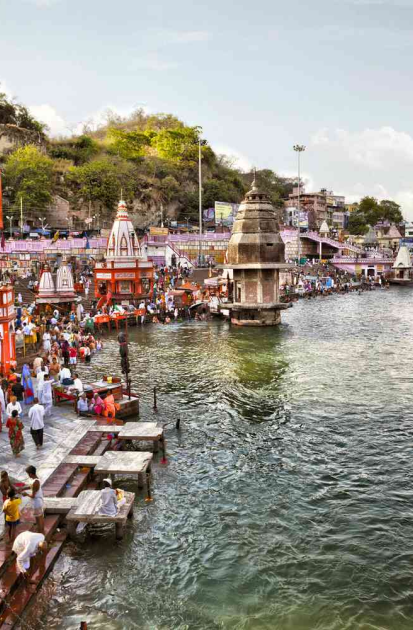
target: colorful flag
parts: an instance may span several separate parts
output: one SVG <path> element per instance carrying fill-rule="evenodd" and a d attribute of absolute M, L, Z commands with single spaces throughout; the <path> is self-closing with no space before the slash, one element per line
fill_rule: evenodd
<path fill-rule="evenodd" d="M 87 235 L 86 238 L 86 242 L 85 249 L 90 249 L 90 245 L 89 240 Z"/>
<path fill-rule="evenodd" d="M 59 231 L 57 231 L 54 236 L 52 240 L 53 244 L 54 243 L 59 239 Z"/>

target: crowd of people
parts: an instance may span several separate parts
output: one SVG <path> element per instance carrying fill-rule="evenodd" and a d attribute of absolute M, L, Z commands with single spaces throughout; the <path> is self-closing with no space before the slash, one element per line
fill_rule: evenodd
<path fill-rule="evenodd" d="M 361 276 L 359 279 L 355 279 L 346 272 L 336 269 L 327 263 L 324 263 L 308 269 L 303 269 L 300 273 L 296 273 L 280 287 L 280 291 L 283 301 L 289 302 L 300 297 L 304 297 L 308 299 L 318 296 L 326 296 L 335 293 L 342 293 L 359 292 L 372 290 L 376 287 L 388 289 L 389 285 L 388 281 L 380 276 L 376 277 L 372 276 Z"/>

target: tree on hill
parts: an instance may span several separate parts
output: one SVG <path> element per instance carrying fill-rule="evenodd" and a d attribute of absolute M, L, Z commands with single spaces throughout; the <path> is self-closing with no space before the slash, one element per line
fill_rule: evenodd
<path fill-rule="evenodd" d="M 92 138 L 86 135 L 81 135 L 81 136 L 67 140 L 60 140 L 52 142 L 49 147 L 49 154 L 51 158 L 68 160 L 72 161 L 75 166 L 82 165 L 88 162 L 98 154 L 100 150 L 99 144 Z"/>
<path fill-rule="evenodd" d="M 74 199 L 75 203 L 79 204 L 85 201 L 99 202 L 104 209 L 112 210 L 120 199 L 121 189 L 123 190 L 125 200 L 132 198 L 135 192 L 135 184 L 136 174 L 133 165 L 124 160 L 112 158 L 106 156 L 78 167 L 74 167 L 70 168 L 67 176 L 68 183 L 72 185 L 75 195 Z"/>
<path fill-rule="evenodd" d="M 357 209 L 350 214 L 349 221 L 349 230 L 351 234 L 359 235 L 366 234 L 368 230 L 368 226 L 373 226 L 382 221 L 387 221 L 391 223 L 400 224 L 403 220 L 403 216 L 399 205 L 395 202 L 391 200 L 383 200 L 379 202 L 376 198 L 369 196 L 365 196 L 360 202 Z"/>
<path fill-rule="evenodd" d="M 14 208 L 19 207 L 21 199 L 26 209 L 37 211 L 41 211 L 49 204 L 52 198 L 53 186 L 53 161 L 45 155 L 34 145 L 29 145 L 17 149 L 7 157 L 4 175 L 4 181 L 5 187 L 9 188 L 11 192 L 11 200 Z"/>
<path fill-rule="evenodd" d="M 293 190 L 295 179 L 283 177 L 269 169 L 256 170 L 256 174 L 252 171 L 243 175 L 243 178 L 248 190 L 250 189 L 254 176 L 256 176 L 256 182 L 259 189 L 268 194 L 274 207 L 283 208 L 284 206 L 284 200 Z"/>
<path fill-rule="evenodd" d="M 134 131 L 125 131 L 111 126 L 108 131 L 107 137 L 109 141 L 108 152 L 120 156 L 125 159 L 130 160 L 139 160 L 144 156 L 151 144 L 151 134 L 141 132 L 136 130 Z"/>
<path fill-rule="evenodd" d="M 37 132 L 42 139 L 46 138 L 47 125 L 41 123 L 34 118 L 26 107 L 9 99 L 5 93 L 0 93 L 0 124 L 5 124 L 14 125 L 18 127 L 32 131 Z"/>

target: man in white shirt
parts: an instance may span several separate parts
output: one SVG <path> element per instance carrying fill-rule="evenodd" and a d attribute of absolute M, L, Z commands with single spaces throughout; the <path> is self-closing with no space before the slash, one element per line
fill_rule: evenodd
<path fill-rule="evenodd" d="M 72 380 L 72 377 L 70 369 L 67 367 L 63 367 L 61 370 L 59 375 L 60 381 L 63 385 L 63 382 L 67 379 Z"/>
<path fill-rule="evenodd" d="M 46 374 L 46 370 L 44 366 L 43 365 L 37 373 L 36 379 L 37 389 L 37 395 L 39 399 L 40 397 L 41 399 L 44 382 L 45 374 Z"/>
<path fill-rule="evenodd" d="M 74 381 L 73 388 L 77 390 L 80 396 L 83 392 L 84 391 L 83 384 L 77 373 L 75 373 L 74 376 Z"/>
<path fill-rule="evenodd" d="M 37 449 L 41 448 L 43 445 L 43 440 L 44 420 L 45 410 L 43 406 L 39 403 L 38 398 L 34 398 L 34 402 L 33 406 L 29 409 L 30 431 L 32 437 Z"/>
<path fill-rule="evenodd" d="M 24 531 L 17 536 L 13 545 L 13 551 L 17 556 L 16 563 L 19 570 L 23 575 L 25 577 L 29 577 L 30 561 L 31 557 L 35 556 L 39 551 L 43 552 L 47 551 L 47 543 L 44 534 L 37 533 L 29 531 Z"/>
<path fill-rule="evenodd" d="M 78 414 L 84 416 L 89 416 L 94 414 L 90 411 L 89 406 L 86 395 L 85 393 L 82 393 L 79 398 L 77 402 L 77 408 Z"/>
<path fill-rule="evenodd" d="M 22 408 L 20 404 L 15 396 L 11 396 L 11 402 L 8 403 L 6 410 L 6 414 L 10 417 L 15 409 L 20 417 L 22 414 Z"/>

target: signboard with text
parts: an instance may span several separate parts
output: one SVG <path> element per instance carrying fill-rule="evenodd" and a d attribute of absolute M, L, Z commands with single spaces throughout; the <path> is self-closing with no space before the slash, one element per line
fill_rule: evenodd
<path fill-rule="evenodd" d="M 221 225 L 232 226 L 236 215 L 239 209 L 239 204 L 235 204 L 226 202 L 221 202 L 215 201 L 215 221 L 217 225 Z"/>
<path fill-rule="evenodd" d="M 168 228 L 160 227 L 150 227 L 149 233 L 152 235 L 157 236 L 168 235 L 169 231 Z"/>

